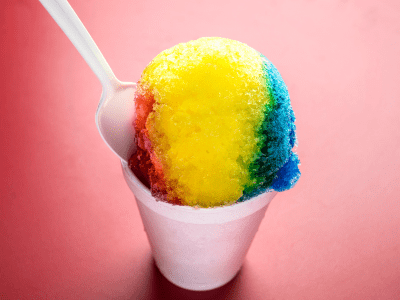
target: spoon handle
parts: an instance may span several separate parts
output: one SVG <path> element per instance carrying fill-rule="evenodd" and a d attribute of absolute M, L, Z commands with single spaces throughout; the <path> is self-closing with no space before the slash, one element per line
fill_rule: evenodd
<path fill-rule="evenodd" d="M 117 80 L 111 69 L 95 43 L 77 15 L 67 0 L 39 0 L 52 17 L 64 32 L 99 79 L 103 87 L 103 90 L 108 90 L 113 88 Z"/>

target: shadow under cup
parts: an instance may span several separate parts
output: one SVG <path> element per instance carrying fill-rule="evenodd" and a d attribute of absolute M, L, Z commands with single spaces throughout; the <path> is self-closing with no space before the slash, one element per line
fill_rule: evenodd
<path fill-rule="evenodd" d="M 124 177 L 129 187 L 135 196 L 136 200 L 152 251 L 155 262 L 160 271 L 169 281 L 182 288 L 201 291 L 217 288 L 229 282 L 241 268 L 246 254 L 264 216 L 268 205 L 277 192 L 273 191 L 265 193 L 246 201 L 228 206 L 211 208 L 197 208 L 186 206 L 179 206 L 156 200 L 151 194 L 148 188 L 144 186 L 131 170 L 126 162 L 121 161 Z"/>

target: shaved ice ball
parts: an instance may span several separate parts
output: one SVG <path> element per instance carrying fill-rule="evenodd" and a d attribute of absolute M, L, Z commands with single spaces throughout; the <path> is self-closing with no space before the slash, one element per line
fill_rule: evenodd
<path fill-rule="evenodd" d="M 292 150 L 296 143 L 295 120 L 287 88 L 276 68 L 261 54 L 243 43 L 223 38 L 203 38 L 177 45 L 160 53 L 144 70 L 138 84 L 135 96 L 136 116 L 134 124 L 137 149 L 130 160 L 129 165 L 142 182 L 148 186 L 156 199 L 176 204 L 203 207 L 211 207 L 231 204 L 249 199 L 271 189 L 282 191 L 293 187 L 300 176 L 298 156 Z"/>

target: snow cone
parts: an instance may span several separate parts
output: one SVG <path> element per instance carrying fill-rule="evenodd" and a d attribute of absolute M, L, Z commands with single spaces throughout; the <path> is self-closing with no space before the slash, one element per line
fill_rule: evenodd
<path fill-rule="evenodd" d="M 221 286 L 233 278 L 240 268 L 269 203 L 276 193 L 292 188 L 300 177 L 298 155 L 292 150 L 296 143 L 295 120 L 287 88 L 278 71 L 266 57 L 243 43 L 223 38 L 203 38 L 175 46 L 162 52 L 146 67 L 138 83 L 135 98 L 136 114 L 134 124 L 137 149 L 127 164 L 122 164 L 125 179 L 135 195 L 157 266 L 167 279 L 181 287 L 194 290 L 207 290 Z"/>

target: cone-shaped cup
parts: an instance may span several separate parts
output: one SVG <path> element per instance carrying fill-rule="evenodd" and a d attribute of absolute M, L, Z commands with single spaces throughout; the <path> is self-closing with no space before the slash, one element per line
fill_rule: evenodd
<path fill-rule="evenodd" d="M 174 205 L 156 200 L 149 191 L 137 178 L 125 162 L 121 160 L 124 177 L 130 189 L 134 193 L 151 248 L 154 259 L 161 273 L 171 282 L 180 287 L 191 290 L 209 290 L 222 286 L 231 280 L 239 271 L 243 263 L 246 254 L 264 216 L 268 205 L 277 192 L 273 191 L 265 193 L 255 198 L 228 206 L 211 208 L 198 208 Z"/>

